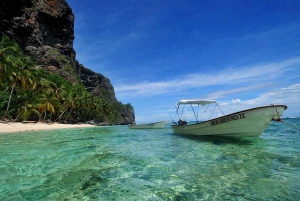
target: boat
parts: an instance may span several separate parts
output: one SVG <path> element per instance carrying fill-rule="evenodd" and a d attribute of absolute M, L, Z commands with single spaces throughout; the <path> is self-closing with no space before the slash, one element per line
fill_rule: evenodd
<path fill-rule="evenodd" d="M 220 136 L 243 137 L 256 137 L 261 135 L 265 129 L 271 122 L 272 120 L 281 121 L 281 117 L 283 113 L 288 107 L 285 105 L 272 105 L 257 107 L 245 110 L 239 111 L 231 114 L 225 115 L 222 111 L 223 116 L 202 121 L 198 121 L 198 117 L 200 105 L 208 108 L 211 104 L 215 106 L 212 112 L 213 113 L 217 105 L 220 110 L 221 109 L 215 100 L 201 100 L 182 100 L 178 102 L 175 106 L 177 115 L 179 119 L 178 123 L 173 121 L 171 127 L 175 134 L 191 135 L 212 136 Z M 191 122 L 187 123 L 182 117 L 185 104 L 186 105 L 190 105 L 193 111 L 196 121 Z M 194 106 L 198 106 L 198 110 L 196 114 Z M 180 106 L 182 106 L 182 112 L 179 111 Z"/>
<path fill-rule="evenodd" d="M 160 129 L 165 128 L 165 126 L 167 122 L 168 121 L 160 121 L 158 122 L 151 123 L 145 124 L 130 124 L 127 126 L 131 129 Z"/>

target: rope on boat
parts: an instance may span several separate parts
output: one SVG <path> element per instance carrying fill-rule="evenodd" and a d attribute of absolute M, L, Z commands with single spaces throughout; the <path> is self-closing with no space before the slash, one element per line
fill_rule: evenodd
<path fill-rule="evenodd" d="M 272 121 L 275 121 L 285 123 L 285 124 L 294 128 L 298 130 L 300 130 L 300 128 L 286 122 L 281 118 L 280 119 L 279 113 L 275 105 L 271 104 L 273 106 L 274 106 L 275 109 L 277 113 L 278 118 L 277 119 L 273 118 L 272 117 Z"/>
<path fill-rule="evenodd" d="M 173 119 L 168 111 L 167 112 L 169 115 L 174 125 L 175 123 L 177 126 L 177 124 Z"/>
<path fill-rule="evenodd" d="M 300 130 L 300 128 L 286 122 L 282 120 L 282 122 L 298 130 Z"/>

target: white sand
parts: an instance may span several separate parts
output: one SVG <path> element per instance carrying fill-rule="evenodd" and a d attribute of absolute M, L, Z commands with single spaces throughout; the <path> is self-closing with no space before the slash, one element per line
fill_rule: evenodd
<path fill-rule="evenodd" d="M 12 122 L 0 122 L 0 134 L 17 133 L 27 132 L 43 130 L 65 129 L 81 128 L 94 127 L 96 127 L 94 125 L 86 124 L 70 124 L 50 123 L 40 123 L 42 122 L 34 123 L 30 123 Z"/>

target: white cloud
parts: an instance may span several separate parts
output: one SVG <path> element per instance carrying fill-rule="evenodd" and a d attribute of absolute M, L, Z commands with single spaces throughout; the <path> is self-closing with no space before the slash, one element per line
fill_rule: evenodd
<path fill-rule="evenodd" d="M 242 102 L 240 99 L 234 99 L 236 100 L 232 100 L 233 105 L 234 104 L 238 104 Z"/>
<path fill-rule="evenodd" d="M 300 83 L 284 88 L 277 89 L 270 91 L 269 91 L 256 98 L 252 99 L 244 100 L 244 101 L 239 99 L 231 100 L 232 101 L 221 105 L 226 105 L 224 108 L 227 114 L 241 110 L 252 108 L 254 107 L 267 105 L 274 104 L 283 104 L 288 106 L 288 109 L 285 111 L 284 116 L 300 116 Z"/>
<path fill-rule="evenodd" d="M 250 86 L 242 87 L 229 90 L 223 90 L 208 94 L 207 97 L 210 99 L 219 99 L 226 96 L 231 94 L 235 94 L 240 92 L 253 90 L 263 88 L 269 85 L 267 82 L 266 84 L 262 84 Z"/>
<path fill-rule="evenodd" d="M 232 91 L 223 92 L 224 94 L 228 93 L 232 93 L 245 90 L 251 90 L 257 87 L 262 87 L 264 82 L 276 81 L 280 81 L 284 79 L 284 74 L 290 72 L 299 70 L 300 61 L 300 57 L 296 57 L 291 59 L 276 63 L 262 64 L 251 66 L 247 66 L 232 68 L 228 68 L 223 70 L 218 73 L 212 74 L 208 74 L 198 73 L 185 75 L 180 78 L 176 78 L 170 81 L 147 82 L 139 83 L 131 85 L 116 85 L 115 90 L 117 97 L 140 96 L 151 96 L 177 91 L 181 91 L 196 88 L 204 87 L 208 86 L 225 85 L 229 85 L 246 84 L 247 86 L 242 88 L 231 90 Z M 223 95 L 220 91 L 219 94 L 212 94 L 210 95 L 218 97 Z M 258 86 L 257 83 L 261 83 Z"/>
<path fill-rule="evenodd" d="M 246 104 L 252 104 L 254 105 L 266 103 L 271 101 L 271 103 L 276 104 L 282 104 L 295 103 L 299 103 L 300 105 L 300 84 L 296 84 L 285 88 L 277 89 L 279 90 L 274 90 L 264 94 L 259 97 L 258 98 L 246 101 Z"/>

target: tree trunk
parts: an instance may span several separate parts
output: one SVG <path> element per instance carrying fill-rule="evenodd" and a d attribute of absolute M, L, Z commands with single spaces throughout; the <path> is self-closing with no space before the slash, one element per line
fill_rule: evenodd
<path fill-rule="evenodd" d="M 10 105 L 12 94 L 14 90 L 14 86 L 15 88 L 16 83 L 14 83 L 13 87 L 12 87 L 9 99 L 6 111 L 5 116 L 7 115 Z"/>
<path fill-rule="evenodd" d="M 68 114 L 65 120 L 65 122 L 66 122 L 70 115 L 73 110 L 72 107 Z"/>
<path fill-rule="evenodd" d="M 55 121 L 55 122 L 59 119 L 60 120 L 62 116 L 70 107 L 68 107 L 62 114 L 58 116 L 58 117 Z"/>
<path fill-rule="evenodd" d="M 48 110 L 45 109 L 44 121 L 45 123 L 46 118 L 46 114 L 47 116 L 46 111 Z"/>

